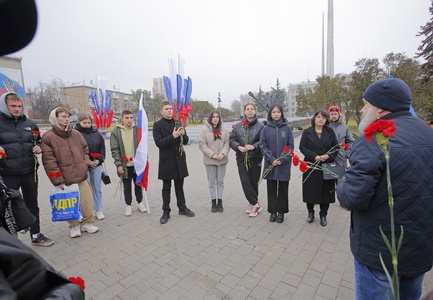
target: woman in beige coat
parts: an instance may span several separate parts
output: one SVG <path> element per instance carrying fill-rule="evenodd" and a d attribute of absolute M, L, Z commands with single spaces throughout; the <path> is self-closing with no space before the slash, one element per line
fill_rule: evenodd
<path fill-rule="evenodd" d="M 229 134 L 226 128 L 222 125 L 222 121 L 219 112 L 215 110 L 211 111 L 205 124 L 201 132 L 199 140 L 199 147 L 203 154 L 203 161 L 207 172 L 208 184 L 212 203 L 211 212 L 223 212 L 222 198 L 224 189 L 224 180 L 228 158 L 227 156 L 230 149 L 229 144 Z M 218 204 L 215 202 L 218 197 Z"/>
<path fill-rule="evenodd" d="M 52 125 L 52 129 L 48 130 L 42 137 L 41 142 L 41 147 L 43 152 L 42 161 L 47 174 L 54 173 L 60 174 L 60 177 L 49 178 L 54 186 L 60 186 L 63 190 L 65 185 L 78 184 L 80 197 L 80 204 L 83 217 L 81 220 L 72 221 L 68 221 L 70 229 L 70 237 L 73 238 L 81 236 L 81 231 L 85 231 L 89 233 L 95 233 L 100 229 L 93 225 L 93 199 L 91 186 L 87 178 L 87 172 L 88 168 L 91 164 L 87 142 L 81 134 L 70 125 L 69 119 L 71 115 L 70 110 L 64 107 L 58 107 L 50 113 L 49 120 Z"/>

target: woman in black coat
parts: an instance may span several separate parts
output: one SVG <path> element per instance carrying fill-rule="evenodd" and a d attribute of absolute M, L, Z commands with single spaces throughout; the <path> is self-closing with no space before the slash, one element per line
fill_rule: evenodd
<path fill-rule="evenodd" d="M 244 107 L 244 117 L 242 121 L 237 123 L 233 128 L 229 138 L 230 147 L 235 151 L 239 175 L 244 194 L 249 203 L 249 204 L 246 210 L 250 217 L 256 217 L 261 210 L 262 209 L 258 200 L 259 191 L 258 184 L 261 174 L 263 155 L 261 152 L 259 145 L 261 132 L 265 125 L 257 119 L 257 107 L 252 103 L 247 103 Z"/>
<path fill-rule="evenodd" d="M 92 163 L 88 170 L 88 177 L 92 187 L 93 198 L 94 202 L 94 213 L 97 219 L 101 220 L 105 218 L 105 217 L 102 211 L 102 199 L 101 176 L 103 170 L 102 163 L 104 162 L 106 154 L 105 141 L 98 129 L 92 126 L 92 116 L 88 113 L 80 113 L 77 120 L 79 122 L 73 127 L 82 134 L 88 144 L 89 152 L 89 156 Z"/>
<path fill-rule="evenodd" d="M 324 110 L 318 110 L 314 115 L 311 121 L 312 126 L 304 130 L 301 139 L 299 148 L 303 155 L 306 162 L 313 163 L 319 162 L 319 166 L 324 162 L 333 162 L 339 150 L 336 146 L 338 143 L 334 131 L 329 126 L 329 116 Z M 309 169 L 303 174 L 303 202 L 307 203 L 308 215 L 307 223 L 311 223 L 314 219 L 314 204 L 320 204 L 320 224 L 325 227 L 327 223 L 326 218 L 330 203 L 335 203 L 335 180 L 323 180 L 323 171 L 319 170 Z M 335 149 L 334 154 L 328 152 L 332 149 Z"/>

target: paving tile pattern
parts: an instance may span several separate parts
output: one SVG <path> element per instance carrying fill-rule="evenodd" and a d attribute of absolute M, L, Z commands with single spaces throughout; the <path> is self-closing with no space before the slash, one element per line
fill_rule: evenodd
<path fill-rule="evenodd" d="M 306 223 L 307 211 L 302 199 L 300 171 L 293 167 L 289 191 L 290 210 L 282 224 L 270 223 L 266 197 L 266 182 L 260 184 L 260 200 L 264 210 L 256 217 L 251 219 L 245 212 L 247 202 L 243 195 L 233 152 L 230 152 L 225 184 L 223 213 L 210 213 L 211 205 L 201 153 L 196 142 L 185 147 L 190 176 L 185 179 L 185 191 L 188 207 L 197 214 L 192 218 L 179 215 L 173 190 L 171 219 L 164 226 L 159 223 L 162 203 L 161 194 L 162 182 L 157 179 L 158 150 L 150 140 L 149 145 L 150 172 L 148 198 L 151 214 L 140 213 L 133 202 L 134 213 L 130 218 L 124 215 L 125 206 L 110 154 L 107 159 L 106 164 L 113 183 L 103 187 L 103 211 L 106 216 L 105 220 L 95 220 L 95 224 L 101 230 L 94 234 L 83 233 L 80 238 L 70 239 L 67 223 L 52 223 L 49 202 L 49 195 L 52 187 L 44 171 L 39 169 L 40 182 L 39 196 L 42 232 L 55 240 L 55 245 L 46 248 L 33 247 L 37 252 L 56 268 L 68 276 L 82 276 L 86 283 L 86 299 L 123 299 L 180 299 L 184 300 L 203 299 L 245 299 L 249 300 L 274 299 L 354 299 L 353 257 L 350 251 L 349 237 L 350 213 L 344 210 L 336 203 L 330 206 L 327 227 L 321 227 L 317 219 L 311 224 Z M 433 290 L 433 270 L 425 276 L 423 296 L 429 290 Z M 27 235 L 19 235 L 23 242 L 31 244 Z M 109 150 L 109 140 L 105 142 Z"/>

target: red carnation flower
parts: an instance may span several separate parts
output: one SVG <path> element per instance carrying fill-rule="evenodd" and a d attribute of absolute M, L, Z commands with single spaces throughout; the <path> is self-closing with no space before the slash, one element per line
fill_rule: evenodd
<path fill-rule="evenodd" d="M 76 284 L 82 288 L 84 291 L 85 289 L 85 283 L 83 279 L 79 276 L 75 277 L 69 277 L 68 279 L 72 282 Z"/>
<path fill-rule="evenodd" d="M 308 164 L 304 161 L 303 160 L 300 164 L 300 171 L 303 173 L 308 170 Z"/>
<path fill-rule="evenodd" d="M 293 159 L 292 161 L 294 166 L 298 166 L 299 162 L 299 157 L 295 155 L 294 154 Z"/>
<path fill-rule="evenodd" d="M 289 148 L 286 144 L 283 148 L 284 153 L 285 152 L 289 152 Z"/>
<path fill-rule="evenodd" d="M 99 153 L 90 153 L 90 156 L 94 158 L 98 158 L 102 155 Z"/>
<path fill-rule="evenodd" d="M 372 141 L 374 135 L 378 133 L 382 133 L 385 137 L 390 137 L 394 136 L 394 132 L 398 129 L 394 126 L 395 120 L 377 120 L 369 125 L 364 131 L 365 138 L 370 142 Z"/>
<path fill-rule="evenodd" d="M 249 122 L 248 124 L 248 121 L 242 120 L 242 125 L 244 126 L 248 126 Z"/>
<path fill-rule="evenodd" d="M 40 135 L 40 131 L 36 130 L 33 130 L 32 133 L 34 135 Z"/>
<path fill-rule="evenodd" d="M 49 179 L 56 177 L 56 173 L 54 172 L 49 172 L 48 174 L 48 178 L 51 178 Z"/>
<path fill-rule="evenodd" d="M 347 144 L 343 142 L 342 141 L 341 146 L 345 148 L 345 149 L 349 149 L 349 148 L 348 144 Z"/>

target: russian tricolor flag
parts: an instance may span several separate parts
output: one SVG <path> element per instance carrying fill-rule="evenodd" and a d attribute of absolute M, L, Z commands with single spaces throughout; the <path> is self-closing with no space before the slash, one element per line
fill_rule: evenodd
<path fill-rule="evenodd" d="M 134 165 L 137 176 L 136 181 L 137 185 L 143 188 L 147 191 L 148 185 L 148 179 L 149 165 L 147 160 L 148 156 L 148 119 L 145 111 L 143 105 L 143 94 L 141 94 L 139 105 L 138 119 L 137 130 L 137 135 L 138 145 L 136 153 L 134 160 Z"/>

